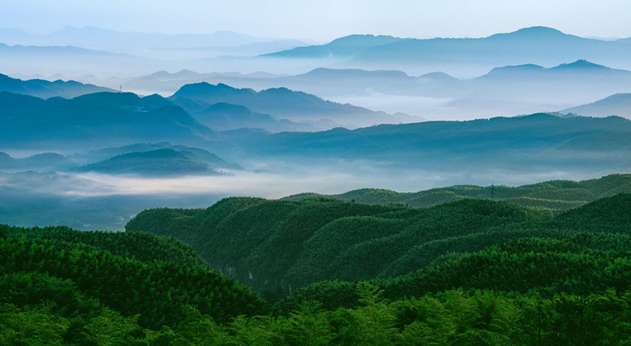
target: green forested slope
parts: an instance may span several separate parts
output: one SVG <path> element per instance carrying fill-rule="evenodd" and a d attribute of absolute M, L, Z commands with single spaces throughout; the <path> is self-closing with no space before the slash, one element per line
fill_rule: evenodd
<path fill-rule="evenodd" d="M 569 211 L 547 221 L 519 223 L 471 235 L 446 238 L 414 247 L 407 254 L 391 264 L 392 273 L 399 276 L 373 280 L 373 283 L 383 288 L 387 298 L 393 299 L 439 292 L 453 288 L 476 289 L 487 289 L 497 292 L 528 294 L 536 293 L 551 296 L 560 292 L 579 294 L 603 293 L 608 289 L 623 291 L 631 287 L 631 194 L 621 194 L 594 202 L 578 209 Z M 295 301 L 316 300 L 323 302 L 327 307 L 352 306 L 358 302 L 354 293 L 356 283 L 337 281 L 323 281 L 305 287 L 282 303 L 292 305 Z M 420 270 L 413 272 L 415 267 Z"/>
<path fill-rule="evenodd" d="M 157 330 L 165 325 L 174 326 L 184 319 L 182 305 L 189 305 L 213 317 L 215 321 L 222 323 L 242 314 L 250 316 L 267 312 L 266 304 L 255 295 L 231 280 L 207 268 L 204 262 L 184 244 L 171 238 L 159 238 L 150 234 L 81 232 L 65 228 L 25 229 L 2 227 L 8 238 L 0 241 L 0 284 L 2 295 L 1 302 L 10 303 L 20 307 L 53 301 L 52 311 L 67 317 L 88 318 L 106 308 L 128 317 L 138 316 L 136 321 L 140 326 Z"/>
<path fill-rule="evenodd" d="M 615 174 L 600 178 L 576 182 L 564 180 L 552 181 L 516 187 L 502 186 L 488 186 L 464 185 L 433 189 L 412 193 L 400 193 L 388 190 L 374 189 L 363 189 L 350 191 L 342 194 L 325 196 L 309 193 L 295 195 L 283 198 L 287 200 L 298 201 L 315 197 L 325 197 L 349 202 L 354 201 L 367 204 L 402 203 L 412 206 L 426 207 L 466 198 L 476 198 L 500 200 L 527 207 L 542 208 L 556 210 L 564 210 L 578 207 L 592 201 L 619 193 L 631 193 L 631 174 Z"/>
<path fill-rule="evenodd" d="M 394 278 L 462 259 L 465 254 L 486 251 L 515 242 L 537 239 L 574 243 L 579 238 L 586 250 L 611 251 L 609 247 L 592 249 L 584 242 L 596 242 L 597 237 L 617 237 L 614 241 L 623 241 L 620 234 L 627 234 L 631 228 L 628 214 L 631 209 L 630 194 L 619 194 L 558 215 L 545 209 L 521 207 L 507 202 L 466 198 L 428 208 L 413 208 L 400 204 L 385 204 L 369 205 L 317 197 L 300 201 L 236 198 L 226 199 L 205 210 L 176 210 L 162 209 L 145 211 L 127 224 L 127 231 L 146 231 L 175 237 L 189 243 L 210 265 L 258 291 L 282 289 L 292 293 L 298 288 L 325 280 L 355 281 Z M 546 189 L 558 197 L 560 189 L 590 190 L 594 196 L 616 191 L 629 176 L 610 176 L 597 180 L 581 182 L 557 181 L 514 189 L 504 188 L 503 196 L 515 196 L 522 189 L 542 194 Z"/>
<path fill-rule="evenodd" d="M 103 232 L 80 232 L 67 227 L 24 228 L 0 225 L 0 231 L 9 237 L 36 242 L 38 244 L 55 246 L 69 250 L 77 249 L 93 251 L 108 251 L 117 256 L 132 258 L 142 262 L 151 262 L 158 261 L 193 267 L 197 266 L 205 268 L 209 268 L 208 264 L 187 244 L 170 237 L 157 237 L 147 233 Z"/>
<path fill-rule="evenodd" d="M 292 286 L 290 295 L 266 292 L 274 308 L 234 282 L 206 269 L 203 261 L 187 246 L 176 239 L 139 232 L 113 233 L 79 233 L 66 228 L 27 229 L 0 227 L 0 345 L 133 345 L 138 346 L 187 345 L 489 345 L 498 346 L 511 345 L 630 345 L 631 339 L 631 194 L 617 194 L 562 213 L 529 209 L 504 202 L 469 198 L 424 209 L 407 207 L 401 204 L 369 205 L 318 198 L 301 201 L 228 198 L 205 210 L 155 209 L 142 213 L 128 225 L 129 230 L 141 229 L 161 235 L 173 235 L 191 244 L 213 265 L 261 290 Z"/>

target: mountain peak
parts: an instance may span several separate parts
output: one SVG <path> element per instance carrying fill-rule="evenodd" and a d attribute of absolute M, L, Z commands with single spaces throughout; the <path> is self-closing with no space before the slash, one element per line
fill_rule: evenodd
<path fill-rule="evenodd" d="M 338 38 L 330 42 L 328 45 L 344 44 L 371 45 L 379 45 L 394 42 L 401 40 L 402 39 L 391 36 L 383 35 L 361 34 L 354 34 Z"/>
<path fill-rule="evenodd" d="M 530 73 L 542 71 L 546 68 L 535 64 L 525 64 L 521 65 L 515 65 L 499 67 L 494 68 L 486 75 L 479 78 L 493 76 L 497 76 L 512 75 L 515 73 Z"/>
<path fill-rule="evenodd" d="M 601 65 L 596 64 L 583 59 L 576 61 L 572 63 L 564 64 L 559 65 L 551 69 L 609 69 L 608 67 Z"/>
<path fill-rule="evenodd" d="M 513 32 L 496 34 L 489 37 L 490 38 L 508 38 L 531 39 L 554 38 L 561 38 L 565 37 L 570 36 L 558 30 L 548 27 L 538 26 L 523 28 Z"/>
<path fill-rule="evenodd" d="M 532 26 L 534 27 L 529 27 L 520 29 L 514 32 L 512 33 L 514 34 L 531 35 L 566 35 L 566 34 L 556 29 L 548 27 L 542 26 Z"/>

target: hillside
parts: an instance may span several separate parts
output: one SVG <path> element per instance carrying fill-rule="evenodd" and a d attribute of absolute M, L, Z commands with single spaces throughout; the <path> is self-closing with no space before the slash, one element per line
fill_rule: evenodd
<path fill-rule="evenodd" d="M 588 116 L 601 117 L 612 115 L 615 115 L 631 119 L 631 94 L 616 94 L 593 103 L 562 110 L 561 113 L 570 113 Z"/>
<path fill-rule="evenodd" d="M 193 114 L 196 120 L 201 123 L 216 131 L 223 131 L 244 128 L 259 128 L 269 132 L 276 133 L 274 132 L 309 130 L 310 128 L 308 124 L 294 122 L 284 119 L 278 120 L 267 114 L 253 112 L 246 107 L 224 103 L 217 103 L 199 112 Z"/>
<path fill-rule="evenodd" d="M 458 287 L 465 289 L 486 289 L 496 292 L 508 292 L 535 293 L 550 297 L 561 292 L 583 295 L 609 290 L 626 291 L 631 278 L 627 273 L 622 274 L 630 259 L 627 249 L 631 242 L 628 230 L 631 220 L 627 212 L 631 206 L 631 194 L 620 194 L 597 201 L 575 210 L 569 211 L 543 223 L 520 223 L 504 229 L 496 227 L 494 231 L 445 239 L 413 247 L 404 259 L 395 264 L 393 274 L 403 274 L 400 265 L 427 267 L 406 275 L 372 282 L 384 290 L 384 297 L 391 299 L 400 299 L 404 296 L 418 296 Z M 319 300 L 331 308 L 341 305 L 350 306 L 358 304 L 352 282 L 321 282 L 300 290 L 290 300 L 298 299 Z M 610 218 L 602 218 L 604 210 L 608 210 Z M 423 260 L 433 260 L 431 265 Z M 433 251 L 442 251 L 442 256 Z"/>
<path fill-rule="evenodd" d="M 158 238 L 147 234 L 115 233 L 85 233 L 63 228 L 23 229 L 0 226 L 1 230 L 8 238 L 0 241 L 0 265 L 3 274 L 0 278 L 0 286 L 5 293 L 3 298 L 14 304 L 13 309 L 41 304 L 48 300 L 54 301 L 48 311 L 67 318 L 75 319 L 79 330 L 91 320 L 102 317 L 129 318 L 138 315 L 133 321 L 142 327 L 158 330 L 164 326 L 174 326 L 188 318 L 181 305 L 186 305 L 212 315 L 217 322 L 225 322 L 239 314 L 253 315 L 266 312 L 266 304 L 248 290 L 239 286 L 234 282 L 206 268 L 205 263 L 184 244 L 171 238 Z M 81 337 L 80 332 L 73 337 Z"/>
<path fill-rule="evenodd" d="M 263 57 L 286 58 L 314 59 L 319 58 L 345 58 L 352 57 L 360 53 L 364 52 L 373 47 L 379 46 L 400 41 L 402 39 L 389 36 L 359 35 L 351 35 L 345 37 L 339 38 L 327 44 L 316 46 L 297 47 L 289 50 L 263 55 Z"/>
<path fill-rule="evenodd" d="M 324 167 L 334 160 L 366 161 L 375 166 L 396 167 L 398 173 L 403 174 L 405 169 L 421 169 L 425 171 L 458 172 L 493 170 L 523 172 L 548 171 L 553 170 L 579 172 L 587 172 L 591 175 L 630 171 L 631 163 L 628 159 L 631 151 L 631 121 L 618 117 L 599 118 L 577 117 L 564 118 L 549 114 L 535 114 L 509 118 L 502 117 L 469 121 L 437 121 L 409 124 L 376 126 L 354 130 L 336 129 L 324 132 L 308 133 L 252 134 L 248 136 L 237 136 L 232 141 L 228 134 L 224 135 L 224 144 L 237 146 L 245 150 L 249 157 L 282 159 L 304 164 L 318 162 Z"/>
<path fill-rule="evenodd" d="M 72 160 L 71 160 L 64 156 L 56 153 L 46 153 L 36 154 L 28 157 L 20 158 L 14 158 L 7 154 L 0 151 L 0 170 L 5 172 L 10 171 L 24 171 L 28 170 L 39 171 L 49 171 L 51 170 L 67 168 L 72 166 Z"/>
<path fill-rule="evenodd" d="M 0 109 L 4 110 L 3 115 L 4 126 L 0 130 L 4 145 L 28 147 L 48 145 L 50 147 L 71 147 L 81 143 L 89 148 L 105 144 L 128 144 L 143 141 L 159 142 L 165 140 L 181 143 L 201 143 L 213 136 L 213 131 L 198 123 L 187 113 L 167 100 L 156 95 L 142 98 L 130 93 L 98 93 L 81 96 L 73 99 L 52 98 L 47 100 L 4 92 L 0 94 Z"/>
<path fill-rule="evenodd" d="M 92 172 L 110 174 L 118 174 L 149 176 L 203 175 L 217 175 L 221 174 L 206 163 L 201 160 L 193 152 L 182 152 L 170 149 L 159 149 L 151 151 L 127 153 L 113 157 L 104 161 L 94 163 L 74 169 L 72 171 L 81 172 Z"/>
<path fill-rule="evenodd" d="M 283 88 L 277 88 L 267 89 L 257 92 L 251 89 L 238 89 L 222 84 L 213 85 L 203 82 L 195 84 L 185 85 L 169 98 L 182 107 L 192 112 L 197 111 L 217 103 L 225 103 L 247 107 L 254 112 L 267 114 L 292 121 L 307 121 L 316 122 L 324 119 L 337 124 L 351 127 L 368 126 L 383 123 L 413 122 L 415 117 L 397 114 L 392 115 L 381 112 L 377 112 L 347 104 L 341 104 L 321 99 L 316 96 Z"/>
<path fill-rule="evenodd" d="M 357 203 L 353 199 L 350 203 L 314 196 L 306 197 L 300 201 L 233 198 L 223 200 L 207 209 L 184 211 L 161 209 L 144 211 L 126 225 L 127 231 L 145 231 L 160 235 L 173 236 L 190 244 L 215 268 L 259 290 L 282 288 L 291 291 L 306 284 L 327 280 L 355 281 L 404 275 L 430 265 L 450 251 L 466 252 L 483 250 L 491 245 L 533 236 L 557 239 L 569 238 L 571 232 L 555 234 L 555 228 L 573 231 L 588 230 L 588 222 L 578 224 L 566 221 L 568 213 L 552 218 L 552 213 L 516 206 L 515 204 L 474 198 L 481 188 L 463 186 L 443 189 L 443 191 L 461 191 L 460 200 L 423 209 L 409 207 L 391 198 L 381 201 L 387 203 L 373 206 Z M 575 207 L 588 202 L 580 199 L 591 193 L 591 200 L 629 190 L 629 176 L 610 176 L 597 180 L 580 182 L 556 181 L 515 188 L 498 187 L 495 193 L 508 201 L 523 203 L 526 194 L 537 195 L 540 202 L 531 196 L 531 206 L 557 206 L 561 208 Z M 604 232 L 602 228 L 589 227 L 589 231 Z M 589 208 L 601 202 L 596 200 L 584 208 Z M 624 227 L 617 227 L 618 232 L 624 232 Z M 625 203 L 624 197 L 615 197 Z M 506 234 L 502 230 L 515 230 Z M 477 195 L 483 199 L 491 196 Z"/>
<path fill-rule="evenodd" d="M 85 84 L 74 81 L 65 81 L 57 80 L 53 82 L 35 79 L 31 80 L 25 80 L 15 79 L 5 75 L 0 74 L 0 92 L 8 92 L 33 96 L 45 99 L 53 97 L 74 98 L 82 95 L 100 92 L 113 92 L 114 90 L 89 84 Z"/>
<path fill-rule="evenodd" d="M 400 193 L 388 190 L 370 189 L 360 189 L 336 195 L 322 195 L 307 193 L 285 197 L 284 200 L 297 201 L 321 197 L 334 199 L 349 202 L 353 201 L 365 204 L 377 204 L 400 203 L 413 207 L 428 207 L 440 204 L 468 198 L 489 199 L 503 201 L 526 207 L 560 210 L 572 209 L 604 197 L 619 193 L 631 193 L 631 175 L 610 175 L 602 178 L 576 182 L 572 181 L 552 181 L 516 187 L 504 186 L 483 186 L 468 185 L 439 188 L 412 193 Z"/>
<path fill-rule="evenodd" d="M 512 65 L 494 65 L 465 77 L 458 73 L 456 78 L 442 72 L 423 73 L 418 75 L 397 70 L 345 68 L 316 68 L 308 72 L 290 76 L 270 75 L 214 73 L 201 74 L 188 71 L 172 74 L 160 73 L 139 77 L 123 84 L 128 88 L 140 90 L 151 90 L 162 93 L 174 93 L 183 85 L 204 82 L 212 84 L 225 84 L 237 88 L 251 88 L 255 90 L 286 88 L 314 95 L 342 104 L 348 103 L 365 108 L 393 113 L 401 112 L 431 119 L 468 119 L 527 114 L 544 111 L 555 111 L 598 100 L 619 93 L 631 93 L 631 71 L 604 66 L 600 60 L 596 62 L 580 59 L 553 63 L 549 65 L 539 65 L 528 62 Z M 194 105 L 189 101 L 184 105 L 192 107 L 189 111 L 202 111 L 207 105 Z M 440 71 L 445 66 L 437 66 L 436 71 Z"/>
<path fill-rule="evenodd" d="M 563 344 L 624 345 L 628 338 L 625 328 L 631 320 L 629 293 L 629 237 L 631 194 L 618 194 L 554 216 L 499 202 L 469 199 L 423 209 L 392 205 L 373 206 L 322 199 L 297 202 L 242 198 L 226 199 L 205 210 L 163 209 L 147 211 L 129 224 L 142 222 L 156 234 L 173 234 L 187 242 L 217 247 L 203 255 L 227 263 L 226 272 L 249 283 L 286 285 L 300 277 L 307 281 L 323 274 L 331 277 L 297 289 L 290 287 L 263 292 L 273 308 L 246 289 L 206 268 L 207 264 L 185 244 L 174 239 L 141 232 L 77 232 L 67 228 L 27 229 L 0 225 L 0 268 L 0 288 L 5 292 L 0 311 L 0 338 L 10 344 L 27 341 L 33 344 L 86 345 L 101 342 L 140 345 L 250 344 L 284 339 L 288 345 L 322 344 L 403 345 L 418 344 L 420 340 L 435 340 L 444 345 Z M 300 265 L 287 280 L 270 283 L 258 278 L 257 264 L 276 273 L 295 258 Z M 242 261 L 247 252 L 255 259 L 244 270 L 229 265 Z M 341 275 L 351 279 L 328 281 Z M 367 281 L 356 281 L 362 277 L 374 277 Z"/>

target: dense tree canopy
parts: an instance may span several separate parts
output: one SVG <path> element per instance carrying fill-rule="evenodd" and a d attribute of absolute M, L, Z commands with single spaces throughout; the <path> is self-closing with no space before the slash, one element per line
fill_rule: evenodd
<path fill-rule="evenodd" d="M 521 207 L 509 202 L 467 198 L 426 208 L 409 207 L 400 203 L 370 205 L 318 197 L 298 201 L 249 198 L 227 198 L 206 209 L 153 209 L 141 213 L 127 225 L 128 232 L 79 232 L 63 227 L 25 229 L 0 225 L 0 345 L 399 345 L 631 345 L 631 195 L 621 193 L 563 212 Z M 209 268 L 215 268 L 261 292 L 261 297 Z M 601 194 L 618 188 L 602 179 L 597 185 Z M 572 187 L 572 182 L 554 183 Z"/>
<path fill-rule="evenodd" d="M 299 201 L 228 198 L 207 209 L 192 210 L 156 209 L 143 212 L 127 224 L 127 231 L 145 231 L 160 235 L 172 236 L 190 244 L 214 268 L 260 291 L 282 289 L 290 293 L 299 287 L 324 280 L 352 281 L 394 277 L 407 274 L 428 266 L 444 256 L 483 250 L 491 246 L 522 238 L 539 237 L 563 240 L 577 232 L 588 230 L 565 221 L 573 218 L 564 214 L 556 216 L 548 211 L 521 207 L 505 202 L 467 198 L 425 209 L 407 207 L 401 204 L 368 205 L 316 197 Z"/>
<path fill-rule="evenodd" d="M 82 232 L 74 231 L 65 228 L 25 229 L 8 228 L 10 237 L 0 242 L 0 284 L 3 294 L 3 301 L 21 307 L 52 301 L 54 305 L 52 311 L 70 317 L 88 317 L 96 307 L 111 309 L 127 317 L 139 315 L 137 321 L 139 325 L 149 328 L 159 328 L 165 325 L 174 326 L 184 318 L 180 309 L 181 305 L 190 305 L 221 323 L 239 315 L 253 315 L 267 312 L 267 305 L 261 299 L 235 282 L 211 270 L 184 244 L 171 238 L 159 238 L 150 234 Z"/>

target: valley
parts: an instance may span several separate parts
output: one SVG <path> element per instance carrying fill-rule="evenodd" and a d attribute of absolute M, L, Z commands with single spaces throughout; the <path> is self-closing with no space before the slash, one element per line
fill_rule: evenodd
<path fill-rule="evenodd" d="M 296 3 L 283 0 L 264 2 L 139 1 L 47 2 L 25 0 L 2 6 L 0 36 L 0 346 L 268 346 L 349 345 L 522 346 L 631 346 L 631 62 L 631 34 L 626 17 L 631 5 L 619 0 L 593 4 L 533 0 L 519 3 L 450 1 L 437 3 L 402 0 L 386 5 L 373 1 Z"/>

